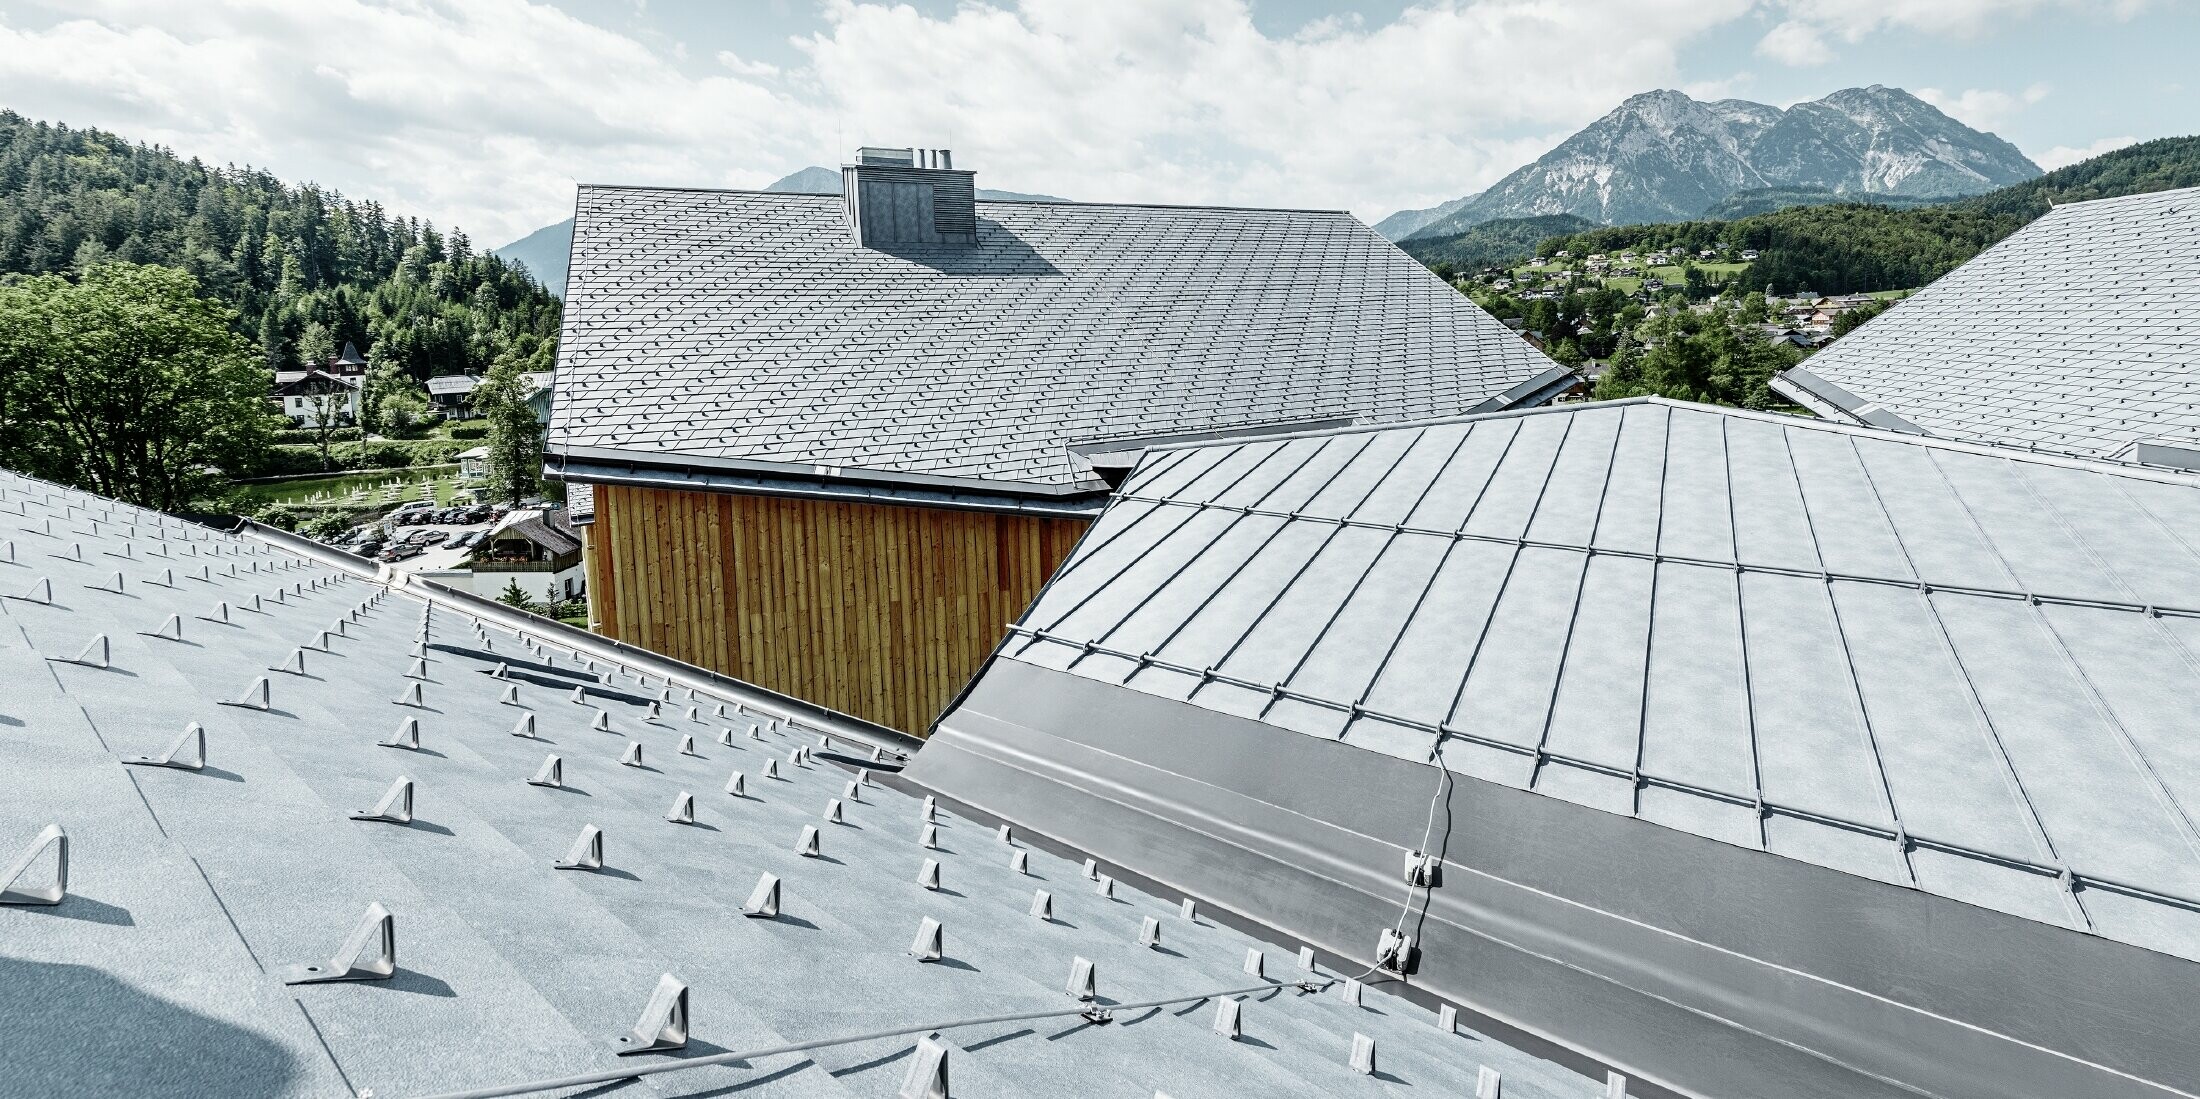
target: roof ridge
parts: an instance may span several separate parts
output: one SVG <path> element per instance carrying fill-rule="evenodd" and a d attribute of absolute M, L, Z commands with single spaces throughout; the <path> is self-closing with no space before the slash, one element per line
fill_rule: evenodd
<path fill-rule="evenodd" d="M 1109 202 L 1068 199 L 997 199 L 979 198 L 974 200 L 980 204 L 1042 206 L 1064 206 L 1144 209 L 1201 210 L 1230 212 L 1318 214 L 1340 215 L 1360 220 L 1348 210 L 1322 207 L 1254 206 L 1203 203 Z M 664 191 L 701 194 L 766 195 L 776 198 L 827 199 L 840 200 L 840 194 L 824 192 L 777 191 L 766 189 L 634 184 L 581 183 L 576 186 L 582 191 Z"/>
<path fill-rule="evenodd" d="M 1649 395 L 1606 400 L 1558 404 L 1376 424 L 1355 425 L 1244 437 L 1178 442 L 1146 448 L 1152 453 L 1268 442 L 1430 428 L 1465 423 L 1651 404 L 1829 432 L 1915 443 L 1949 451 L 1987 455 L 2180 485 L 2200 485 L 2200 471 L 2185 471 L 2104 457 L 2043 451 L 2002 443 L 1948 438 L 1863 425 L 1847 424 L 1811 416 L 1730 407 Z"/>

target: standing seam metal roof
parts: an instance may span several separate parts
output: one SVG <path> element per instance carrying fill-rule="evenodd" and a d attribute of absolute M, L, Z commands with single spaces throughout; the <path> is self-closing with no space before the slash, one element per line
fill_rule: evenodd
<path fill-rule="evenodd" d="M 866 761 L 861 734 L 730 692 L 653 678 L 467 609 L 332 569 L 282 548 L 0 473 L 0 747 L 0 868 L 49 822 L 70 836 L 69 896 L 56 907 L 0 907 L 0 1090 L 39 1095 L 400 1095 L 507 1084 L 636 1064 L 614 1055 L 610 1037 L 631 1027 L 662 973 L 692 986 L 691 1055 L 1009 1012 L 1076 1007 L 1063 990 L 1074 957 L 1096 961 L 1102 1001 L 1120 1003 L 1256 985 L 1240 968 L 1256 940 L 1127 887 L 1101 897 L 1075 864 L 943 810 L 935 850 L 922 846 L 918 798 L 881 784 L 865 787 L 834 824 L 825 813 Z M 1507 1096 L 1583 1099 L 1596 1083 L 1475 1033 L 1444 1034 L 1432 1014 L 1386 996 L 1300 995 L 1296 960 L 1271 949 L 1265 970 L 1282 987 L 1246 998 L 1241 1043 L 1211 1035 L 1212 1003 L 1122 1014 L 1108 1027 L 1067 1019 L 946 1031 L 956 1093 L 1079 1095 L 1375 1094 L 1403 1082 L 1466 1095 L 1481 1064 L 1503 1070 Z M 899 1088 L 914 1039 L 900 1037 L 646 1078 L 646 1093 L 886 1097 Z M 397 971 L 389 980 L 284 986 L 283 965 L 325 960 L 374 901 L 394 915 Z M 190 721 L 205 727 L 203 771 L 123 765 L 174 741 Z M 404 825 L 346 818 L 384 795 L 400 775 L 415 781 L 415 817 Z M 603 872 L 553 869 L 584 824 L 604 830 Z M 778 917 L 745 920 L 739 910 L 763 872 L 784 882 Z M 945 958 L 923 965 L 904 952 L 925 916 L 943 921 Z M 1346 1063 L 1356 1032 L 1377 1040 L 1382 1077 L 1355 1074 Z M 562 758 L 562 788 L 528 784 L 550 754 Z M 406 718 L 418 719 L 418 751 L 386 746 Z M 693 792 L 695 825 L 665 819 L 680 791 Z M 1053 921 L 1028 916 L 1034 888 L 1053 891 Z M 256 679 L 268 683 L 267 710 L 221 704 L 251 695 Z M 794 852 L 804 826 L 821 830 L 821 858 Z M 939 891 L 918 884 L 924 858 L 941 864 Z M 1160 950 L 1135 941 L 1147 917 L 1159 921 Z M 746 797 L 723 793 L 730 771 L 746 774 Z"/>
<path fill-rule="evenodd" d="M 2139 440 L 2171 439 L 2200 446 L 2200 333 L 2191 320 L 2200 291 L 2200 189 L 2181 189 L 2062 205 L 1784 374 L 1781 380 L 1841 416 L 1958 439 L 2005 443 L 2059 453 L 2112 457 Z"/>
<path fill-rule="evenodd" d="M 1559 368 L 1356 219 L 1339 212 L 979 201 L 978 245 L 865 249 L 850 240 L 839 196 L 593 187 L 581 188 L 559 359 L 560 389 L 549 449 L 594 448 L 677 461 L 684 456 L 961 478 L 1050 489 L 1106 487 L 1067 446 L 1104 438 L 1171 434 L 1350 415 L 1381 423 L 1505 406 L 1502 396 Z"/>
<path fill-rule="evenodd" d="M 1022 622 L 1003 655 L 1699 834 L 2188 958 L 2200 959 L 2200 723 L 2190 705 L 2200 678 L 2200 480 L 1651 399 L 1159 452 L 1140 467 Z"/>

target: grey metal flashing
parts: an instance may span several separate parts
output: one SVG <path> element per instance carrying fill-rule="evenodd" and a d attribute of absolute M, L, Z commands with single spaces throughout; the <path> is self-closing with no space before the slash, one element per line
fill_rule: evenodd
<path fill-rule="evenodd" d="M 1047 498 L 1070 497 L 1106 492 L 1106 485 L 1096 479 L 1081 483 L 1055 484 L 944 476 L 887 469 L 810 465 L 721 457 L 667 456 L 663 454 L 609 447 L 574 446 L 560 449 L 556 455 L 560 464 L 579 459 L 581 463 L 683 472 L 714 473 L 822 483 L 843 482 L 899 488 Z"/>
<path fill-rule="evenodd" d="M 469 616 L 503 625 L 524 637 L 537 637 L 612 663 L 630 671 L 653 675 L 668 684 L 708 691 L 713 699 L 741 703 L 770 717 L 786 718 L 865 745 L 876 745 L 904 756 L 913 754 L 923 741 L 902 732 L 799 698 L 783 694 L 651 651 L 609 638 L 424 577 L 413 576 L 406 585 L 430 592 L 430 606 L 436 598 L 462 608 Z"/>
<path fill-rule="evenodd" d="M 245 517 L 240 517 L 237 526 L 230 533 L 251 537 L 357 578 L 381 582 L 388 571 L 373 562 L 294 533 Z"/>
<path fill-rule="evenodd" d="M 1341 435 L 1414 429 L 1539 416 L 1570 416 L 1586 410 L 1649 406 L 1708 412 L 1736 419 L 1832 433 L 1850 433 L 1868 437 L 1888 437 L 1889 430 L 1843 418 L 1829 419 L 1728 407 L 1655 396 L 1641 396 L 1560 406 L 1528 406 L 1391 423 L 1364 424 L 1266 437 L 1263 441 L 1280 442 Z M 2043 467 L 2102 472 L 2171 484 L 2200 486 L 2200 471 L 2104 456 L 2062 453 L 1992 441 L 1950 438 L 1915 432 L 1899 432 L 1913 442 L 1948 452 L 2009 459 Z M 1156 452 L 1196 449 L 1223 444 L 1187 443 L 1154 448 Z"/>
<path fill-rule="evenodd" d="M 1410 983 L 1678 1092 L 1703 1095 L 2022 1097 L 2189 1095 L 2200 1046 L 2177 1025 L 2200 985 L 2200 964 L 1704 838 L 1460 775 L 1438 803 L 1445 880 L 1409 913 L 1422 961 Z M 1040 831 L 1103 859 L 1136 858 L 1145 873 L 1208 904 L 1254 914 L 1286 934 L 1367 964 L 1377 929 L 1398 919 L 1397 860 L 1422 846 L 1423 791 L 1444 781 L 1441 769 L 1277 731 L 1256 721 L 1112 688 L 1063 672 L 1002 660 L 939 727 L 907 778 L 1000 817 L 1041 821 Z"/>
<path fill-rule="evenodd" d="M 1540 406 L 1573 385 L 1580 376 L 1569 367 L 1555 365 L 1536 376 L 1525 380 L 1476 406 L 1470 413 L 1484 413 L 1510 409 L 1525 409 Z"/>
<path fill-rule="evenodd" d="M 561 461 L 544 472 L 569 484 L 620 484 L 646 488 L 710 492 L 1016 514 L 1055 518 L 1093 518 L 1104 506 L 1106 488 L 1079 497 L 942 490 L 851 480 L 807 479 L 687 470 L 658 463 Z"/>
<path fill-rule="evenodd" d="M 1087 459 L 1101 455 L 1141 455 L 1147 450 L 1159 447 L 1242 440 L 1348 427 L 1355 422 L 1353 416 L 1297 419 L 1273 423 L 1255 424 L 1197 432 L 1160 434 L 1133 433 L 1069 440 L 1064 444 L 1071 452 Z"/>
<path fill-rule="evenodd" d="M 1796 367 L 1771 377 L 1768 384 L 1773 391 L 1820 417 L 1838 422 L 1856 424 L 1862 423 L 1848 414 L 1845 408 L 1821 396 L 1812 389 L 1802 368 Z"/>

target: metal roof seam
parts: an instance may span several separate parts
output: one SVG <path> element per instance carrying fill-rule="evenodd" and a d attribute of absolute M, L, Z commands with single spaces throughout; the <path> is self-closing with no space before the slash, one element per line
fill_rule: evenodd
<path fill-rule="evenodd" d="M 1725 494 L 1730 553 L 1736 563 L 1732 573 L 1734 625 L 1739 651 L 1738 667 L 1748 735 L 1750 771 L 1756 810 L 1754 822 L 1759 849 L 1770 850 L 1771 846 L 1765 802 L 1762 750 L 1758 726 L 1757 699 L 1754 693 L 1745 607 L 1744 573 L 1740 566 L 1742 556 L 1733 484 L 1733 458 L 1729 431 L 1732 421 L 1722 418 L 1718 421 L 1722 475 L 1728 490 Z"/>
<path fill-rule="evenodd" d="M 1368 566 L 1355 577 L 1350 587 L 1331 610 L 1322 625 L 1314 631 L 1289 671 L 1278 678 L 1279 685 L 1291 682 L 1303 668 L 1360 589 L 1374 573 L 1377 564 L 1396 542 L 1398 532 L 1393 528 L 1385 537 L 1383 545 L 1377 549 Z M 1400 449 L 1399 453 L 1392 457 L 1389 464 L 1373 483 L 1379 485 L 1393 473 L 1403 461 L 1411 447 Z M 1323 491 L 1335 484 L 1366 449 L 1364 445 L 1362 449 L 1352 460 L 1340 465 L 1323 485 Z M 1276 531 L 1271 532 L 1270 539 L 1282 530 L 1285 524 L 1279 524 Z M 1308 495 L 1309 501 L 1318 497 L 1322 489 Z M 1366 505 L 1368 497 L 1363 497 L 1355 509 Z M 1251 560 L 1250 553 L 1240 567 Z M 1266 717 L 1265 707 L 1261 716 Z M 1191 619 L 1187 614 L 1185 623 Z M 1268 706 L 1275 705 L 1272 699 Z"/>
<path fill-rule="evenodd" d="M 1356 718 L 1365 711 L 1366 704 L 1395 656 L 1407 632 L 1418 619 L 1430 592 L 1463 539 L 1454 539 L 1447 543 L 1437 563 L 1429 572 L 1400 626 L 1393 634 L 1384 652 L 1369 671 L 1367 681 L 1353 701 L 1351 713 Z M 1451 451 L 1430 475 L 1430 479 L 1416 496 L 1416 505 L 1425 498 L 1463 451 L 1470 432 L 1461 432 Z M 1409 529 L 1402 521 L 1392 525 L 1393 535 L 1407 533 Z M 1439 732 L 1432 750 L 1440 755 L 1443 735 Z"/>
<path fill-rule="evenodd" d="M 1527 538 L 1300 514 L 1217 502 L 1197 502 L 1133 495 L 1118 499 L 1189 511 L 1220 511 L 1406 534 L 1419 534 L 1528 549 L 1552 550 L 1638 560 L 1655 564 L 1680 564 L 1757 574 L 1796 577 L 1826 581 L 1914 588 L 1921 582 L 1915 579 L 1716 559 L 1605 546 L 1601 547 Z M 2128 611 L 2171 617 L 2200 617 L 2200 606 L 2154 604 L 1940 581 L 1931 583 L 1933 591 L 2040 603 Z M 1110 531 L 1110 538 L 1121 536 L 1122 531 Z"/>
<path fill-rule="evenodd" d="M 2113 732 L 2121 748 L 2148 778 L 2156 799 L 2182 823 L 2187 851 L 2200 859 L 2200 828 L 2167 784 L 2158 768 L 2107 700 L 2036 598 L 2027 602 L 2033 609 L 2029 617 L 2050 641 L 2075 680 L 2081 684 L 2094 711 Z M 2023 486 L 2038 509 L 2107 576 L 2121 585 L 2122 579 L 2036 487 L 2023 470 L 2017 469 L 2015 480 Z M 1927 453 L 1944 484 L 1959 503 L 1977 536 L 1996 556 L 2013 578 L 2016 568 L 1949 476 L 1937 457 Z"/>
<path fill-rule="evenodd" d="M 1920 583 L 1918 599 L 1934 627 L 1934 633 L 1964 689 L 1972 713 L 1989 739 L 2002 776 L 2022 804 L 2029 832 L 2047 849 L 2053 865 L 2067 872 L 2067 862 L 2059 852 L 2034 799 L 2018 771 L 1998 727 L 1980 695 L 1976 681 L 1958 649 L 1928 585 Z M 1863 480 L 1888 523 L 1893 539 L 1914 571 L 1916 560 L 1885 502 L 1875 477 L 1851 438 Z M 2061 893 L 2067 905 L 2089 931 L 2095 929 L 2093 918 L 2075 890 L 2066 889 Z M 2067 886 L 2069 877 L 2060 875 Z"/>
<path fill-rule="evenodd" d="M 1656 651 L 1657 599 L 1661 569 L 1653 567 L 1649 578 L 1644 640 L 1642 647 L 1641 692 L 1635 717 L 1632 771 L 1635 780 L 1629 790 L 1631 815 L 1640 816 L 1642 812 L 1643 770 L 1648 748 L 1651 667 Z M 1663 552 L 1666 514 L 1665 500 L 1670 478 L 1673 412 L 1665 408 L 1662 423 L 1656 499 L 1653 509 L 1654 522 L 1649 544 Z"/>
<path fill-rule="evenodd" d="M 1885 757 L 1878 740 L 1878 732 L 1865 696 L 1849 634 L 1832 587 L 1831 574 L 1826 574 L 1827 582 L 1820 585 L 1841 653 L 1848 686 L 1847 697 L 1854 703 L 1854 710 L 1877 781 L 1875 788 L 1892 824 L 1897 855 L 1912 888 L 1918 886 L 1919 882 L 1910 842 L 1895 797 Z M 1795 488 L 1813 557 L 1823 571 L 1825 554 L 1809 495 L 1794 456 L 1792 438 L 1783 431 L 1780 436 L 1785 465 Z"/>

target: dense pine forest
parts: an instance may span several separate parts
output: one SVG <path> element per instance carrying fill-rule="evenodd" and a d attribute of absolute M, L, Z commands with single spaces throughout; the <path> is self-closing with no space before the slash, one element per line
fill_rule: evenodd
<path fill-rule="evenodd" d="M 380 366 L 393 365 L 417 379 L 445 373 L 485 371 L 500 358 L 540 370 L 551 366 L 560 305 L 525 272 L 475 248 L 467 236 L 308 184 L 295 187 L 252 167 L 214 167 L 104 132 L 36 122 L 0 109 L 0 277 L 51 274 L 75 276 L 107 261 L 162 265 L 191 273 L 202 294 L 232 307 L 239 332 L 272 367 L 296 363 L 301 336 L 355 344 Z"/>

